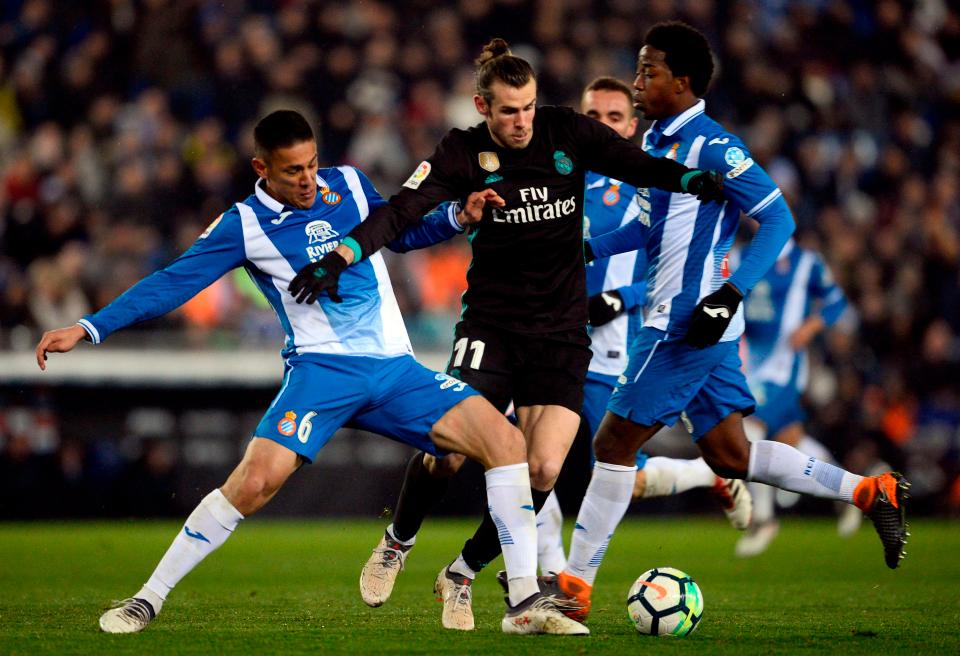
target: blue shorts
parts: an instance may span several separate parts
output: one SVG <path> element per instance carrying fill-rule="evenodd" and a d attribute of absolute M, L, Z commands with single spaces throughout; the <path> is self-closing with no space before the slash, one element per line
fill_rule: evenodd
<path fill-rule="evenodd" d="M 766 426 L 768 439 L 772 439 L 784 428 L 796 422 L 803 422 L 806 418 L 806 414 L 801 405 L 801 393 L 793 386 L 782 386 L 767 382 L 755 385 L 752 389 L 757 400 L 757 408 L 755 418 L 763 422 Z"/>
<path fill-rule="evenodd" d="M 617 376 L 588 372 L 584 387 L 584 401 L 581 414 L 588 427 L 591 437 L 595 436 L 607 408 L 608 403 L 617 381 Z M 637 451 L 636 462 L 638 470 L 643 469 L 649 457 L 642 449 Z M 593 460 L 593 452 L 591 448 L 591 457 Z"/>
<path fill-rule="evenodd" d="M 428 436 L 432 426 L 451 408 L 463 400 L 478 393 L 460 380 L 426 368 L 409 355 L 387 358 L 318 354 L 303 354 L 288 359 L 281 389 L 253 434 L 277 442 L 312 462 L 320 450 L 340 427 L 346 425 L 377 433 L 435 455 L 444 456 Z"/>
<path fill-rule="evenodd" d="M 680 418 L 695 442 L 733 412 L 752 413 L 755 403 L 742 370 L 737 341 L 724 342 L 702 349 L 695 349 L 686 344 L 682 337 L 669 337 L 663 330 L 644 327 L 630 346 L 628 365 L 611 397 L 607 410 L 646 427 L 660 423 L 671 427 Z"/>

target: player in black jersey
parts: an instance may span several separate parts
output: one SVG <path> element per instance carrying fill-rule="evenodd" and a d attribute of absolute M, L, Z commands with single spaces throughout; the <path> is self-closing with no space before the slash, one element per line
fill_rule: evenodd
<path fill-rule="evenodd" d="M 504 412 L 513 401 L 520 428 L 526 437 L 534 504 L 530 512 L 537 512 L 551 491 L 578 428 L 584 380 L 590 358 L 582 228 L 585 171 L 592 170 L 637 186 L 692 193 L 707 201 L 721 199 L 721 178 L 715 174 L 686 168 L 677 162 L 653 157 L 597 121 L 561 107 L 536 107 L 536 79 L 528 62 L 512 55 L 503 39 L 493 39 L 478 60 L 476 107 L 485 120 L 469 130 L 451 130 L 428 160 L 421 163 L 388 205 L 377 209 L 330 254 L 301 270 L 289 287 L 299 302 L 313 302 L 321 292 L 336 296 L 339 274 L 351 263 L 376 251 L 402 229 L 439 203 L 458 199 L 471 211 L 482 208 L 482 219 L 471 228 L 472 260 L 448 373 L 472 385 Z M 363 601 L 377 607 L 389 597 L 396 576 L 428 509 L 446 488 L 447 477 L 458 469 L 464 460 L 453 455 L 440 459 L 419 452 L 410 461 L 394 520 L 360 576 Z M 500 553 L 499 520 L 488 512 L 474 536 L 467 541 L 460 556 L 440 572 L 434 589 L 444 602 L 443 623 L 446 628 L 473 629 L 470 583 L 477 572 Z"/>

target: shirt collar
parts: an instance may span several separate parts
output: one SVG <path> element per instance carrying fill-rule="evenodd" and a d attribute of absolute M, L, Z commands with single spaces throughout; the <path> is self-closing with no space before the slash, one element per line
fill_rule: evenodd
<path fill-rule="evenodd" d="M 667 136 L 672 136 L 691 120 L 705 111 L 705 101 L 701 99 L 692 106 L 683 112 L 675 116 L 659 120 L 655 122 L 651 129 L 656 134 L 661 134 Z"/>
<path fill-rule="evenodd" d="M 283 212 L 285 206 L 269 194 L 265 189 L 265 180 L 259 177 L 255 185 L 255 195 L 262 204 L 270 210 L 279 214 Z M 318 186 L 323 189 L 329 188 L 324 179 L 317 175 L 316 178 Z"/>

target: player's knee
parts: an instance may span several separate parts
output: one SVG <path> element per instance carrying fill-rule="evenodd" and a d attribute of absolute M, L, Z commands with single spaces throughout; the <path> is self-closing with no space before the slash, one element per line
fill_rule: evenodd
<path fill-rule="evenodd" d="M 426 469 L 430 475 L 436 478 L 446 478 L 451 476 L 458 471 L 465 461 L 465 456 L 455 453 L 451 453 L 442 458 L 438 458 L 430 454 L 425 454 L 423 462 Z"/>
<path fill-rule="evenodd" d="M 549 490 L 553 488 L 560 473 L 562 466 L 562 461 L 558 462 L 553 460 L 537 461 L 532 459 L 529 463 L 531 484 L 532 487 L 541 490 Z"/>

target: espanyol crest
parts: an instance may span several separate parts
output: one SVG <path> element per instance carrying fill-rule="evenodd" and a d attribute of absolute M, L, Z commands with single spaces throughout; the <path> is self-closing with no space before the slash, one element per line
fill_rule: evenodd
<path fill-rule="evenodd" d="M 309 223 L 305 226 L 305 231 L 309 239 L 309 244 L 323 242 L 338 237 L 339 233 L 333 229 L 329 222 L 321 220 L 317 220 Z"/>

